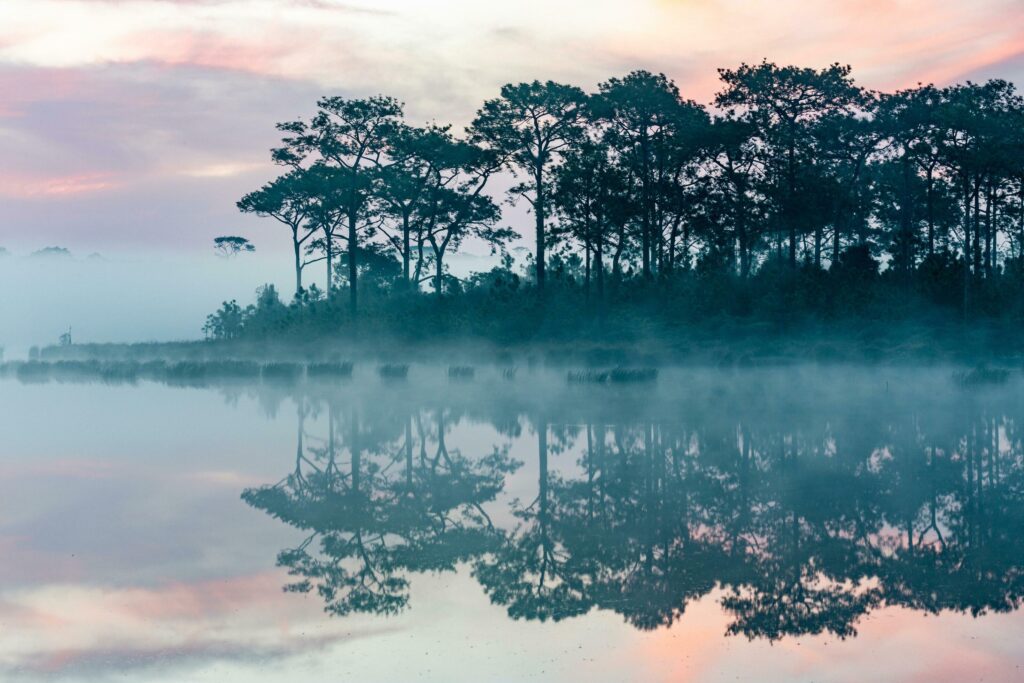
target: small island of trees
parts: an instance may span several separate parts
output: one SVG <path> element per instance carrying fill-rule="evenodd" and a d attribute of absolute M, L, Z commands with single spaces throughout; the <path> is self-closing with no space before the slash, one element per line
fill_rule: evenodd
<path fill-rule="evenodd" d="M 505 85 L 496 98 L 484 102 L 462 136 L 445 125 L 410 126 L 400 103 L 391 97 L 322 98 L 312 118 L 277 124 L 283 138 L 271 157 L 284 171 L 278 178 L 241 198 L 238 209 L 278 221 L 291 237 L 295 296 L 285 305 L 274 287 L 263 287 L 254 306 L 228 302 L 208 319 L 204 331 L 215 340 L 381 334 L 408 339 L 455 335 L 504 343 L 582 337 L 617 340 L 745 323 L 762 330 L 879 321 L 974 328 L 1019 327 L 1024 276 L 1024 101 L 1008 81 L 918 87 L 885 94 L 857 86 L 848 66 L 834 64 L 821 70 L 762 62 L 719 71 L 721 87 L 710 108 L 685 98 L 667 76 L 640 70 L 600 83 L 595 93 L 551 81 Z M 467 244 L 488 245 L 499 266 L 460 279 L 447 268 L 451 255 Z M 503 222 L 502 204 L 526 202 L 534 222 L 525 259 L 514 259 L 509 247 L 519 235 Z M 325 268 L 326 291 L 308 284 L 307 268 Z"/>

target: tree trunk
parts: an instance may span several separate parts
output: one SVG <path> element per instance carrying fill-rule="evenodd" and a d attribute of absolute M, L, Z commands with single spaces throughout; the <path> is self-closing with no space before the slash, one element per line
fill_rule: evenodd
<path fill-rule="evenodd" d="M 928 231 L 928 250 L 929 256 L 933 256 L 935 243 L 934 234 L 934 211 L 933 188 L 934 185 L 932 168 L 929 168 L 927 175 L 927 209 Z"/>
<path fill-rule="evenodd" d="M 795 197 L 796 193 L 795 184 L 795 144 L 791 141 L 789 146 L 788 161 L 788 199 L 786 209 L 787 219 L 789 234 L 789 260 L 790 266 L 795 268 L 796 264 L 797 242 L 797 238 L 795 220 Z"/>
<path fill-rule="evenodd" d="M 546 422 L 540 421 L 537 426 L 538 440 L 538 461 L 539 467 L 538 480 L 538 502 L 539 520 L 541 525 L 546 528 L 547 519 L 548 487 L 548 453 L 547 426 Z"/>
<path fill-rule="evenodd" d="M 742 278 L 747 278 L 751 269 L 749 236 L 747 228 L 746 213 L 743 199 L 745 195 L 745 191 L 743 186 L 736 187 L 735 218 L 739 240 L 740 250 L 740 273 Z"/>
<path fill-rule="evenodd" d="M 304 436 L 304 424 L 306 415 L 304 407 L 303 399 L 298 399 L 297 410 L 297 430 L 296 453 L 296 475 L 300 474 L 302 459 L 304 455 L 303 434 Z"/>
<path fill-rule="evenodd" d="M 357 496 L 361 487 L 361 447 L 359 441 L 359 431 L 358 414 L 355 408 L 352 408 L 350 412 L 350 437 L 349 441 L 351 460 L 350 464 L 351 488 L 351 492 L 353 496 Z"/>
<path fill-rule="evenodd" d="M 534 207 L 535 219 L 536 261 L 535 267 L 538 292 L 543 293 L 545 285 L 545 205 L 543 174 L 543 165 L 538 162 L 535 172 L 536 194 Z"/>
<path fill-rule="evenodd" d="M 417 265 L 414 274 L 415 287 L 418 288 L 421 281 L 424 259 L 424 241 L 421 235 L 419 236 L 417 242 Z"/>
<path fill-rule="evenodd" d="M 963 267 L 964 271 L 963 288 L 963 313 L 965 322 L 969 315 L 970 297 L 971 265 L 971 216 L 970 185 L 969 180 L 965 176 L 963 184 L 964 219 L 963 226 Z"/>
<path fill-rule="evenodd" d="M 841 249 L 841 238 L 843 222 L 846 220 L 845 216 L 836 216 L 833 227 L 833 233 L 831 267 L 834 267 L 838 261 Z"/>
<path fill-rule="evenodd" d="M 745 279 L 748 277 L 750 270 L 749 247 L 747 243 L 747 237 L 745 228 L 741 223 L 738 227 L 738 234 L 740 265 L 740 278 Z"/>
<path fill-rule="evenodd" d="M 980 232 L 981 228 L 980 215 L 980 176 L 976 176 L 973 191 L 974 214 L 973 219 L 973 242 L 972 247 L 973 269 L 975 274 L 979 275 L 981 271 L 981 257 Z"/>
<path fill-rule="evenodd" d="M 990 179 L 986 193 L 986 222 L 985 263 L 986 277 L 991 278 L 994 270 L 996 245 L 995 244 L 994 198 L 994 188 Z"/>
<path fill-rule="evenodd" d="M 300 296 L 303 290 L 302 283 L 302 271 L 301 248 L 301 244 L 297 237 L 297 229 L 293 229 L 293 241 L 294 261 L 296 288 L 296 296 Z"/>
<path fill-rule="evenodd" d="M 589 236 L 584 240 L 585 264 L 585 283 L 584 290 L 586 303 L 589 303 L 590 299 L 591 279 L 591 246 Z"/>
<path fill-rule="evenodd" d="M 410 234 L 410 227 L 408 210 L 403 213 L 403 245 L 402 249 L 403 263 L 403 276 L 407 289 L 410 284 L 410 263 L 411 259 Z"/>
<path fill-rule="evenodd" d="M 406 483 L 409 494 L 413 493 L 413 460 L 412 437 L 412 417 L 411 412 L 407 417 L 405 428 L 405 442 L 404 446 L 406 462 Z"/>
<path fill-rule="evenodd" d="M 333 241 L 333 231 L 328 231 L 325 227 L 325 245 L 326 267 L 326 294 L 329 301 L 333 296 L 333 262 L 334 258 Z"/>
<path fill-rule="evenodd" d="M 641 153 L 643 157 L 641 179 L 641 231 L 642 253 L 642 275 L 645 280 L 649 279 L 651 274 L 651 219 L 650 200 L 648 142 L 645 128 L 641 135 Z"/>
<path fill-rule="evenodd" d="M 1018 248 L 1018 258 L 1024 258 L 1024 174 L 1019 179 L 1020 190 L 1019 193 L 1019 208 L 1020 244 Z"/>
<path fill-rule="evenodd" d="M 1022 175 L 1019 180 L 1020 184 L 1019 201 L 1019 220 L 1021 245 L 1020 243 L 1018 258 L 1024 258 L 1024 175 Z"/>
<path fill-rule="evenodd" d="M 908 275 L 913 270 L 911 244 L 912 225 L 913 221 L 912 210 L 910 165 L 908 158 L 905 154 L 901 165 L 903 180 L 903 194 L 901 202 L 900 221 L 900 243 L 899 248 L 902 254 L 902 271 Z"/>
<path fill-rule="evenodd" d="M 443 295 L 443 259 L 442 255 L 435 251 L 435 261 L 436 265 L 435 276 L 435 292 L 439 298 Z"/>
<path fill-rule="evenodd" d="M 348 237 L 349 285 L 350 289 L 349 298 L 350 315 L 353 321 L 356 319 L 358 310 L 357 285 L 358 276 L 357 257 L 358 240 L 357 231 L 357 216 L 354 210 L 349 212 L 348 221 Z"/>
<path fill-rule="evenodd" d="M 689 248 L 690 246 L 690 226 L 689 222 L 684 222 L 682 246 L 682 253 L 684 256 L 684 260 L 682 265 L 683 269 L 688 271 L 691 266 L 691 260 Z"/>

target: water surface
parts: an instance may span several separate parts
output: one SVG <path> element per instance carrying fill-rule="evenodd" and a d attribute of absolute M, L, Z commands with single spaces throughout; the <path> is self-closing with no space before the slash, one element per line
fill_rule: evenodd
<path fill-rule="evenodd" d="M 511 381 L 499 369 L 480 368 L 472 381 L 449 381 L 445 368 L 414 367 L 407 381 L 381 381 L 370 367 L 358 367 L 352 380 L 186 385 L 0 381 L 4 435 L 0 455 L 0 679 L 79 681 L 360 681 L 1019 680 L 1024 659 L 1024 623 L 1017 609 L 1024 586 L 1024 385 L 1016 374 L 1007 385 L 964 390 L 951 381 L 951 369 L 807 368 L 738 371 L 668 370 L 652 385 L 569 384 L 563 371 L 521 369 Z"/>

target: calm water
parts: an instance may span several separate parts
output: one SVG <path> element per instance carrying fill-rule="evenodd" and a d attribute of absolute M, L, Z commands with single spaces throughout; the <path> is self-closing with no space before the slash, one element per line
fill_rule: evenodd
<path fill-rule="evenodd" d="M 570 386 L 561 372 L 522 369 L 513 382 L 485 369 L 471 382 L 450 382 L 443 368 L 413 368 L 407 382 L 384 383 L 367 367 L 334 384 L 184 386 L 0 381 L 0 680 L 95 681 L 706 681 L 1021 680 L 1024 676 L 1024 620 L 1017 610 L 1024 586 L 1024 382 L 969 392 L 955 386 L 949 369 L 818 369 L 810 367 L 734 372 L 674 370 L 649 387 Z"/>

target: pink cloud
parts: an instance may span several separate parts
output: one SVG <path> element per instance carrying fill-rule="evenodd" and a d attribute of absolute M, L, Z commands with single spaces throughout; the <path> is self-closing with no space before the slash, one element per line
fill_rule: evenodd
<path fill-rule="evenodd" d="M 113 189 L 122 183 L 111 174 L 105 173 L 84 173 L 74 175 L 56 176 L 45 178 L 28 178 L 5 174 L 0 177 L 0 195 L 22 199 L 53 199 Z"/>
<path fill-rule="evenodd" d="M 690 605 L 673 628 L 664 628 L 623 641 L 617 654 L 641 680 L 673 682 L 745 679 L 753 675 L 764 681 L 819 680 L 895 680 L 919 682 L 943 680 L 1016 680 L 1017 663 L 1012 635 L 1020 615 L 991 615 L 982 621 L 963 614 L 947 613 L 930 617 L 904 608 L 886 608 L 873 613 L 859 625 L 859 636 L 841 641 L 828 636 L 789 637 L 774 643 L 723 636 L 728 619 L 716 604 L 720 596 L 713 593 Z"/>
<path fill-rule="evenodd" d="M 150 61 L 169 66 L 190 66 L 264 74 L 280 73 L 282 62 L 297 48 L 294 43 L 287 44 L 272 37 L 268 39 L 251 38 L 243 39 L 232 38 L 209 31 L 177 30 L 146 30 L 135 33 L 125 38 L 119 45 L 125 56 L 119 62 Z"/>
<path fill-rule="evenodd" d="M 0 670 L 44 673 L 77 672 L 97 669 L 120 672 L 153 664 L 185 666 L 236 659 L 251 661 L 285 657 L 350 639 L 386 633 L 394 628 L 377 628 L 355 632 L 352 626 L 325 620 L 317 604 L 280 591 L 284 578 L 280 571 L 210 580 L 172 583 L 149 587 L 91 587 L 79 585 L 44 585 L 7 597 L 0 605 L 0 619 L 21 637 L 0 642 Z"/>
<path fill-rule="evenodd" d="M 234 200 L 275 173 L 266 151 L 277 142 L 273 123 L 309 114 L 317 95 L 388 92 L 405 101 L 412 120 L 467 122 L 480 102 L 507 81 L 548 77 L 589 86 L 634 68 L 658 69 L 677 79 L 685 96 L 709 103 L 720 86 L 714 69 L 763 59 L 818 67 L 836 61 L 852 64 L 858 83 L 877 90 L 909 87 L 920 81 L 944 84 L 968 74 L 979 79 L 1024 52 L 1024 5 L 1015 0 L 981 0 L 969 3 L 935 3 L 928 0 L 836 0 L 810 4 L 801 0 L 746 4 L 735 0 L 653 0 L 595 5 L 578 0 L 549 4 L 526 0 L 527 12 L 504 4 L 446 0 L 437 7 L 405 2 L 396 12 L 380 12 L 369 3 L 293 0 L 276 4 L 196 1 L 122 2 L 67 0 L 58 6 L 67 12 L 46 11 L 52 0 L 12 0 L 11 24 L 0 40 L 0 157 L 6 161 L 0 192 L 8 201 L 2 229 L 55 240 L 85 235 L 116 243 L 149 245 L 184 229 L 203 233 L 195 248 L 205 249 L 211 229 L 240 231 L 252 225 L 235 215 Z M 89 17 L 97 17 L 96 32 L 80 30 Z"/>
<path fill-rule="evenodd" d="M 818 67 L 835 61 L 852 64 L 857 81 L 873 89 L 909 88 L 919 81 L 946 84 L 966 72 L 1024 50 L 1024 5 L 996 0 L 987 2 L 935 4 L 929 0 L 841 0 L 811 4 L 789 0 L 766 4 L 738 4 L 721 1 L 661 3 L 660 24 L 645 25 L 642 30 L 622 30 L 591 46 L 593 53 L 613 53 L 620 60 L 649 66 L 652 62 L 676 78 L 686 95 L 708 102 L 719 87 L 714 72 L 716 67 L 733 67 L 742 62 L 771 61 Z"/>
<path fill-rule="evenodd" d="M 106 618 L 158 621 L 177 619 L 210 619 L 253 607 L 260 604 L 281 604 L 281 586 L 284 581 L 280 572 L 268 572 L 261 574 L 187 583 L 181 582 L 170 583 L 156 588 L 131 588 L 118 591 L 105 600 L 102 608 Z"/>

